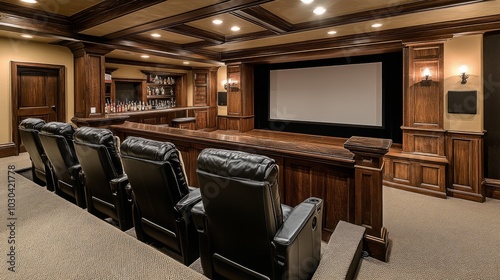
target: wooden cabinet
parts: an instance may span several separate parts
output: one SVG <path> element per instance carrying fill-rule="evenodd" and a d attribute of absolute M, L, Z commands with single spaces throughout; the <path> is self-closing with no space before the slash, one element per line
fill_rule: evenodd
<path fill-rule="evenodd" d="M 197 129 L 212 128 L 216 128 L 217 106 L 217 69 L 213 68 L 202 69 L 193 69 L 193 87 L 194 91 L 193 100 L 193 106 L 197 107 L 208 106 L 208 108 L 201 110 L 195 110 L 194 112 L 196 119 L 196 125 Z"/>

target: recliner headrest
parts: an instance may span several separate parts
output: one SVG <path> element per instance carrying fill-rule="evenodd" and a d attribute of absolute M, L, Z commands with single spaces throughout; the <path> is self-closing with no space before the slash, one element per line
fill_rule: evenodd
<path fill-rule="evenodd" d="M 41 131 L 47 134 L 56 135 L 60 135 L 64 137 L 68 142 L 72 142 L 74 133 L 74 129 L 72 125 L 68 123 L 58 122 L 49 122 L 44 125 L 41 129 Z"/>
<path fill-rule="evenodd" d="M 76 130 L 73 136 L 74 141 L 78 143 L 90 144 L 95 145 L 100 145 L 104 146 L 107 150 L 110 156 L 114 166 L 119 175 L 123 173 L 122 168 L 115 136 L 113 134 L 109 129 L 90 127 L 81 127 Z"/>
<path fill-rule="evenodd" d="M 150 160 L 157 161 L 167 161 L 172 153 L 177 151 L 175 145 L 169 142 L 163 142 L 137 137 L 129 137 L 125 139 L 121 145 L 121 151 L 123 155 L 133 156 L 133 157 Z"/>
<path fill-rule="evenodd" d="M 275 182 L 278 174 L 278 167 L 274 160 L 266 156 L 259 155 L 238 151 L 222 150 L 224 149 L 207 148 L 201 152 L 197 160 L 198 169 L 203 171 L 221 176 L 241 178 L 259 181 Z"/>
<path fill-rule="evenodd" d="M 36 118 L 26 118 L 19 124 L 19 128 L 22 129 L 28 129 L 40 131 L 41 129 L 46 123 L 44 120 Z"/>

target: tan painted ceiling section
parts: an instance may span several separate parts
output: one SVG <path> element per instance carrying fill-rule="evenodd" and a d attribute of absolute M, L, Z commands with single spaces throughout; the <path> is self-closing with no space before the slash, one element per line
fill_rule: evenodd
<path fill-rule="evenodd" d="M 225 0 L 169 0 L 141 10 L 107 22 L 81 32 L 84 34 L 96 36 L 102 36 L 142 24 L 169 17 L 175 15 L 180 14 L 224 1 Z"/>
<path fill-rule="evenodd" d="M 196 62 L 190 61 L 190 65 L 185 65 L 183 64 L 184 60 L 176 59 L 169 58 L 151 55 L 149 58 L 141 58 L 142 53 L 131 52 L 119 50 L 114 50 L 105 56 L 108 58 L 112 58 L 128 60 L 143 61 L 149 63 L 153 63 L 169 65 L 182 65 L 189 67 L 206 67 L 219 66 L 223 65 L 222 63 L 218 64 L 213 64 Z"/>
<path fill-rule="evenodd" d="M 334 30 L 338 33 L 332 36 L 343 36 L 361 33 L 374 32 L 371 23 L 380 22 L 384 24 L 379 30 L 391 29 L 429 24 L 440 22 L 470 18 L 482 16 L 495 15 L 500 13 L 500 1 L 490 1 L 444 9 L 386 18 L 382 20 L 375 20 L 371 22 L 365 22 L 346 25 L 330 28 L 326 28 L 310 31 L 249 41 L 230 43 L 205 48 L 212 51 L 221 52 L 269 46 L 271 45 L 282 44 L 293 43 L 325 38 L 333 35 L 326 34 L 330 30 Z"/>
<path fill-rule="evenodd" d="M 87 0 L 83 1 L 79 0 L 78 1 L 72 0 L 39 0 L 39 2 L 34 4 L 30 4 L 23 2 L 19 0 L 1 0 L 0 2 L 8 3 L 23 6 L 28 8 L 32 8 L 42 10 L 49 13 L 59 14 L 65 16 L 70 16 L 90 7 L 103 1 L 104 0 Z"/>
<path fill-rule="evenodd" d="M 31 33 L 25 33 L 34 37 L 32 39 L 28 39 L 21 37 L 22 33 L 12 32 L 8 31 L 0 30 L 0 38 L 8 38 L 11 42 L 11 44 L 13 47 L 28 41 L 32 42 L 47 43 L 52 43 L 58 41 L 58 39 L 45 37 L 38 36 Z"/>
<path fill-rule="evenodd" d="M 152 31 L 145 33 L 139 35 L 144 37 L 144 38 L 156 40 L 162 42 L 169 42 L 179 44 L 185 44 L 197 42 L 203 40 L 183 35 L 177 33 L 161 30 L 152 30 Z M 151 37 L 152 33 L 156 33 L 161 35 L 161 37 L 157 38 Z"/>
<path fill-rule="evenodd" d="M 367 11 L 382 8 L 388 8 L 388 14 L 394 5 L 400 5 L 413 2 L 421 2 L 417 0 L 398 0 L 400 1 L 390 0 L 338 0 L 334 1 L 330 0 L 316 0 L 309 4 L 305 4 L 298 0 L 277 0 L 272 2 L 261 5 L 264 8 L 285 20 L 293 24 L 295 24 L 343 15 L 353 13 Z M 313 11 L 318 5 L 328 10 L 322 15 L 315 15 Z"/>
<path fill-rule="evenodd" d="M 208 31 L 216 33 L 222 35 L 227 36 L 257 32 L 267 30 L 233 15 L 227 13 L 216 16 L 206 18 L 188 23 L 187 25 Z M 212 21 L 216 19 L 219 19 L 223 21 L 223 23 L 219 25 L 213 24 Z M 240 31 L 235 32 L 231 30 L 231 26 L 237 26 L 241 28 Z"/>

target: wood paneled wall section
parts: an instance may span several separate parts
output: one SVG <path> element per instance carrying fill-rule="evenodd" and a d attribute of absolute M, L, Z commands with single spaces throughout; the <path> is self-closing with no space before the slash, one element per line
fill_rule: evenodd
<path fill-rule="evenodd" d="M 212 128 L 216 128 L 217 108 L 217 68 L 211 68 L 209 69 L 197 69 L 193 70 L 194 92 L 193 106 L 211 106 L 207 109 L 193 111 L 196 118 L 196 129 Z"/>
<path fill-rule="evenodd" d="M 238 64 L 232 64 L 227 66 L 227 82 L 231 81 L 228 88 L 227 99 L 228 102 L 227 107 L 227 113 L 229 118 L 222 120 L 225 124 L 221 125 L 221 120 L 218 121 L 219 129 L 223 127 L 229 130 L 248 131 L 254 129 L 254 78 L 253 65 L 240 63 Z"/>
<path fill-rule="evenodd" d="M 482 186 L 484 170 L 483 163 L 484 146 L 483 133 L 448 132 L 446 137 L 447 157 L 449 161 L 448 176 L 448 184 L 447 191 L 449 196 L 463 198 L 480 202 L 485 202 L 485 194 Z"/>
<path fill-rule="evenodd" d="M 447 175 L 446 170 L 448 163 L 446 156 L 445 143 L 444 116 L 444 88 L 444 66 L 443 62 L 444 54 L 444 45 L 440 43 L 430 43 L 422 44 L 408 44 L 404 51 L 404 73 L 403 124 L 402 128 L 403 136 L 402 151 L 391 151 L 386 156 L 387 165 L 385 170 L 384 179 L 386 185 L 402 189 L 438 197 L 446 198 L 446 181 Z M 423 74 L 425 68 L 430 70 L 430 82 L 422 82 L 425 78 Z"/>

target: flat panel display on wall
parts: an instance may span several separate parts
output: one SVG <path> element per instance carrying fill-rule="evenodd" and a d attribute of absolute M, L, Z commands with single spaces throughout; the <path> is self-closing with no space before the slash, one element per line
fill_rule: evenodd
<path fill-rule="evenodd" d="M 473 91 L 448 91 L 448 113 L 459 114 L 477 114 L 477 91 Z"/>

